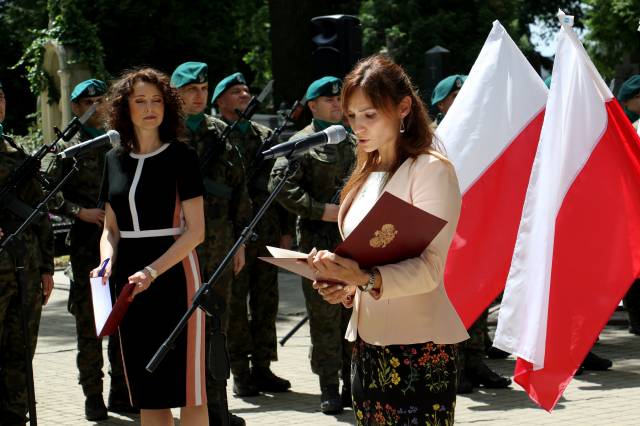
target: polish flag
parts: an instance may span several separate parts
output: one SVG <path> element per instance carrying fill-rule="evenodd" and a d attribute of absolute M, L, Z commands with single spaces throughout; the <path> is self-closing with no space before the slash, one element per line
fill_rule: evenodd
<path fill-rule="evenodd" d="M 544 84 L 500 23 L 496 21 L 458 96 L 437 130 L 436 135 L 443 144 L 448 157 L 455 166 L 463 196 L 461 213 L 455 237 L 448 255 L 444 281 L 448 295 L 467 328 L 471 325 L 504 288 L 515 243 L 527 186 L 541 130 L 548 90 Z"/>
<path fill-rule="evenodd" d="M 548 411 L 552 410 L 631 283 L 640 273 L 640 139 L 596 69 L 570 26 L 571 18 L 559 13 L 562 26 L 559 32 L 551 88 L 539 145 L 535 158 L 511 265 L 500 311 L 494 346 L 518 356 L 513 378 L 538 405 Z"/>

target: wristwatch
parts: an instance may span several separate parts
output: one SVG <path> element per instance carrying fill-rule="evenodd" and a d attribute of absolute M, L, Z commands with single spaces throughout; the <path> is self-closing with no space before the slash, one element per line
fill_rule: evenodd
<path fill-rule="evenodd" d="M 366 293 L 370 291 L 374 288 L 375 282 L 375 272 L 376 271 L 372 270 L 369 273 L 369 277 L 367 282 L 366 283 L 362 285 L 358 285 L 358 287 L 361 291 Z"/>
<path fill-rule="evenodd" d="M 149 266 L 145 266 L 144 269 L 144 271 L 148 273 L 151 278 L 151 281 L 155 281 L 156 277 L 157 279 L 158 274 L 157 270 L 156 270 Z"/>

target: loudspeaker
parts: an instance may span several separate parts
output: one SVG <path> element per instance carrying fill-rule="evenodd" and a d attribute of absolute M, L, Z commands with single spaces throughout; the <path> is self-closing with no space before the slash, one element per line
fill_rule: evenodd
<path fill-rule="evenodd" d="M 316 34 L 312 39 L 315 48 L 312 54 L 313 80 L 317 79 L 328 75 L 343 78 L 353 67 L 362 56 L 362 32 L 360 21 L 357 17 L 349 15 L 328 15 L 311 18 L 311 22 L 315 25 Z"/>

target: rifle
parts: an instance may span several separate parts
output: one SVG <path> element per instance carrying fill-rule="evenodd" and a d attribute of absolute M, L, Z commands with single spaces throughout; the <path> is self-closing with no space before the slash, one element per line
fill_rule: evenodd
<path fill-rule="evenodd" d="M 251 164 L 250 169 L 253 173 L 260 168 L 264 159 L 262 153 L 271 147 L 278 141 L 281 134 L 289 122 L 293 122 L 297 120 L 302 112 L 303 112 L 307 102 L 306 96 L 300 100 L 296 100 L 286 116 L 283 117 L 284 120 L 281 125 L 274 130 L 270 137 L 263 140 Z"/>
<path fill-rule="evenodd" d="M 235 111 L 238 116 L 238 119 L 234 121 L 231 125 L 227 126 L 219 137 L 219 143 L 209 146 L 202 157 L 200 164 L 201 171 L 205 170 L 208 163 L 213 157 L 216 152 L 217 146 L 225 143 L 229 136 L 236 128 L 238 124 L 241 120 L 250 120 L 259 106 L 263 104 L 265 100 L 272 90 L 274 81 L 270 80 L 259 95 L 252 97 L 246 108 L 242 111 L 237 110 Z"/>
<path fill-rule="evenodd" d="M 95 113 L 96 105 L 92 105 L 80 118 L 74 117 L 62 132 L 56 127 L 53 128 L 58 138 L 50 144 L 43 144 L 37 152 L 32 155 L 28 155 L 26 160 L 12 173 L 7 182 L 0 189 L 0 208 L 3 209 L 9 206 L 15 190 L 22 186 L 25 181 L 35 176 L 44 184 L 49 185 L 45 178 L 39 175 L 40 165 L 43 158 L 50 152 L 56 152 L 56 145 L 62 140 L 68 142 L 80 129 L 89 118 Z"/>

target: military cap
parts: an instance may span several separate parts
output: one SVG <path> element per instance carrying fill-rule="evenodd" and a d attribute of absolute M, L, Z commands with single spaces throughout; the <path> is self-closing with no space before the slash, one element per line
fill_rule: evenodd
<path fill-rule="evenodd" d="M 95 79 L 90 79 L 82 82 L 77 85 L 72 92 L 70 98 L 71 102 L 75 102 L 82 98 L 87 97 L 91 97 L 104 95 L 107 90 L 106 84 L 103 81 Z"/>
<path fill-rule="evenodd" d="M 176 68 L 171 77 L 170 85 L 175 88 L 180 88 L 189 84 L 197 84 L 206 83 L 208 80 L 208 68 L 207 64 L 200 62 L 185 62 Z"/>
<path fill-rule="evenodd" d="M 634 75 L 624 82 L 619 90 L 617 95 L 617 99 L 622 102 L 630 99 L 636 96 L 640 91 L 640 75 Z"/>
<path fill-rule="evenodd" d="M 467 77 L 466 75 L 451 75 L 440 81 L 435 87 L 431 97 L 431 105 L 433 106 L 445 99 L 453 90 L 459 90 L 462 86 Z"/>
<path fill-rule="evenodd" d="M 232 87 L 236 85 L 247 85 L 246 81 L 242 73 L 238 72 L 226 77 L 219 82 L 216 86 L 212 98 L 212 104 L 215 104 L 217 98 L 223 94 L 227 90 Z"/>
<path fill-rule="evenodd" d="M 325 76 L 311 83 L 307 90 L 305 97 L 308 101 L 313 100 L 321 96 L 335 96 L 339 95 L 342 85 L 342 81 L 338 78 L 330 76 Z"/>

